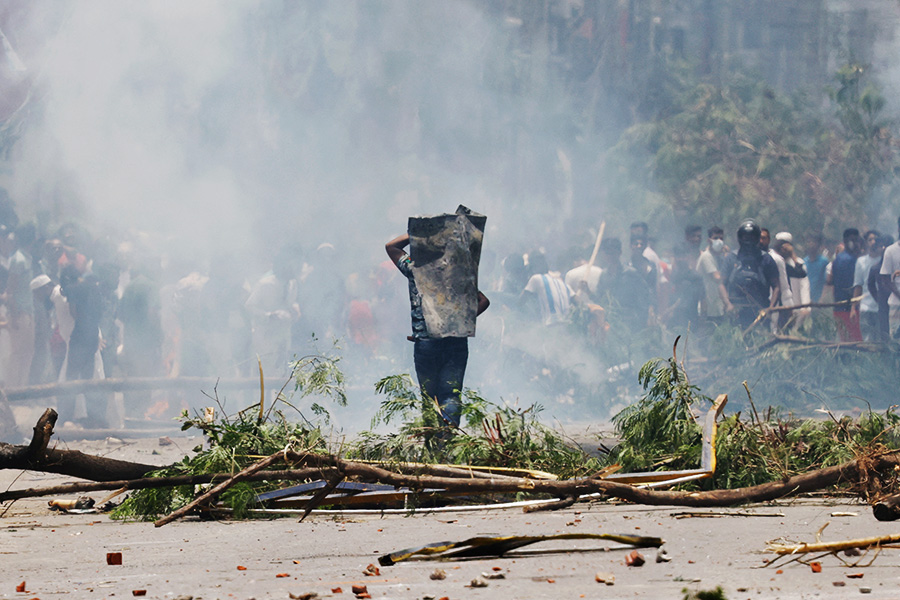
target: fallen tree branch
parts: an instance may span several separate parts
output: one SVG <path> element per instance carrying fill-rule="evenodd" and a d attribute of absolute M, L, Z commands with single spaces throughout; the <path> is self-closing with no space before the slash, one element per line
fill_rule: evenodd
<path fill-rule="evenodd" d="M 782 544 L 769 544 L 768 550 L 780 555 L 792 555 L 809 553 L 828 552 L 837 552 L 849 549 L 864 549 L 892 544 L 900 542 L 900 534 L 889 535 L 833 542 L 828 542 L 806 543 L 790 545 Z"/>
<path fill-rule="evenodd" d="M 771 338 L 757 347 L 757 351 L 779 343 L 800 344 L 811 347 L 822 348 L 832 348 L 840 350 L 856 350 L 880 353 L 890 351 L 886 345 L 872 342 L 845 342 L 823 341 L 808 338 L 778 334 L 774 334 Z"/>
<path fill-rule="evenodd" d="M 154 526 L 160 527 L 181 517 L 187 514 L 201 504 L 212 498 L 237 483 L 244 480 L 249 476 L 282 459 L 288 452 L 280 452 L 269 456 L 249 466 L 225 481 L 215 486 L 188 504 L 174 511 L 165 517 L 155 521 Z"/>
<path fill-rule="evenodd" d="M 300 520 L 300 522 L 304 521 L 311 511 L 318 507 L 335 488 L 344 480 L 345 476 L 344 474 L 338 471 L 329 478 L 326 485 L 320 490 L 308 501 Z"/>
<path fill-rule="evenodd" d="M 443 477 L 401 475 L 381 468 L 328 456 L 295 455 L 308 461 L 318 462 L 321 467 L 336 466 L 349 477 L 353 477 L 367 481 L 384 483 L 416 490 L 440 488 L 450 491 L 489 492 L 519 492 L 544 493 L 560 497 L 600 493 L 608 497 L 626 500 L 640 504 L 701 507 L 732 506 L 749 503 L 769 501 L 793 495 L 817 490 L 843 482 L 858 481 L 860 474 L 860 465 L 856 460 L 792 477 L 788 479 L 744 488 L 697 492 L 655 491 L 595 478 L 554 481 L 540 481 L 524 479 L 458 479 Z M 892 452 L 865 460 L 866 470 L 888 470 L 900 465 L 900 454 Z M 295 454 L 287 451 L 286 458 L 294 461 Z"/>
<path fill-rule="evenodd" d="M 551 502 L 541 504 L 524 506 L 523 511 L 524 513 L 528 513 L 559 510 L 567 508 L 573 505 L 577 502 L 578 498 L 577 496 L 570 496 L 570 497 Z"/>
<path fill-rule="evenodd" d="M 57 417 L 56 411 L 48 408 L 38 420 L 34 428 L 34 436 L 28 446 L 15 445 L 0 443 L 0 469 L 34 470 L 73 476 L 96 481 L 104 481 L 130 479 L 138 479 L 148 472 L 162 468 L 157 465 L 150 465 L 83 454 L 79 451 L 48 448 L 49 443 Z"/>
<path fill-rule="evenodd" d="M 881 499 L 873 505 L 873 516 L 880 521 L 894 521 L 900 519 L 900 494 L 896 494 Z"/>
<path fill-rule="evenodd" d="M 859 302 L 862 298 L 862 295 L 851 299 L 836 302 L 826 303 L 817 302 L 791 306 L 785 306 L 767 307 L 760 310 L 755 320 L 742 332 L 744 336 L 759 323 L 763 321 L 770 313 L 777 313 L 785 311 L 793 311 L 808 308 L 834 308 L 851 305 L 855 302 Z"/>
<path fill-rule="evenodd" d="M 0 493 L 0 502 L 27 498 L 123 489 L 124 491 L 190 485 L 199 485 L 224 481 L 234 476 L 227 473 L 218 474 L 186 475 L 159 477 L 145 477 L 137 479 L 99 482 L 77 482 L 39 488 L 31 488 L 9 491 Z M 245 477 L 243 481 L 300 481 L 327 476 L 335 470 L 329 469 L 308 468 L 309 469 L 263 470 Z"/>

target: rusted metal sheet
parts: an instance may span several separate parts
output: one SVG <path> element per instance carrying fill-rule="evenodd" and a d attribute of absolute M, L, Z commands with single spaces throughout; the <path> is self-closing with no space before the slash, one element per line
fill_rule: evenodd
<path fill-rule="evenodd" d="M 486 217 L 472 212 L 460 204 L 455 213 L 428 217 L 410 217 L 408 225 L 414 279 L 423 300 L 423 313 L 429 335 L 437 338 L 474 336 L 477 309 L 478 271 Z"/>

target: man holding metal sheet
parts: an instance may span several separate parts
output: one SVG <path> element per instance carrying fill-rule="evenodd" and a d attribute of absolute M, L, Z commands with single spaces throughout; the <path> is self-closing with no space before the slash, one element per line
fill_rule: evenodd
<path fill-rule="evenodd" d="M 408 338 L 415 343 L 414 360 L 417 377 L 424 394 L 436 401 L 445 422 L 454 428 L 460 425 L 461 405 L 460 395 L 468 356 L 467 338 L 475 335 L 475 319 L 489 307 L 489 300 L 477 289 L 477 274 L 486 217 L 473 213 L 461 204 L 454 214 L 445 214 L 432 217 L 410 217 L 407 233 L 386 243 L 386 250 L 391 260 L 408 279 L 413 333 Z M 411 248 L 408 255 L 404 249 L 408 244 Z"/>

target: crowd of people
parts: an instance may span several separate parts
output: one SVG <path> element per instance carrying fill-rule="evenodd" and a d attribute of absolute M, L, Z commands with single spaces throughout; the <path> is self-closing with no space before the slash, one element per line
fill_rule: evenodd
<path fill-rule="evenodd" d="M 397 317 L 375 318 L 381 307 L 395 304 L 395 286 L 383 285 L 387 271 L 380 263 L 367 270 L 349 273 L 335 266 L 336 248 L 328 242 L 309 248 L 288 244 L 273 254 L 268 262 L 219 254 L 208 261 L 168 255 L 135 233 L 123 233 L 119 239 L 93 235 L 82 226 L 70 223 L 52 229 L 20 221 L 8 203 L 0 202 L 0 375 L 4 389 L 76 380 L 114 378 L 198 376 L 228 379 L 258 376 L 260 362 L 267 378 L 287 378 L 293 356 L 308 354 L 319 339 L 325 351 L 331 339 L 343 339 L 345 352 L 368 359 L 382 352 L 378 341 L 389 336 L 375 322 L 400 332 L 402 319 L 396 307 L 390 309 Z M 93 428 L 110 427 L 113 400 L 110 393 L 88 392 L 80 396 L 56 396 L 60 423 Z M 190 405 L 175 395 L 126 390 L 118 406 L 121 418 L 172 417 Z"/>
<path fill-rule="evenodd" d="M 729 248 L 724 228 L 714 226 L 707 228 L 705 245 L 701 225 L 686 226 L 683 242 L 676 244 L 665 261 L 654 251 L 646 222 L 631 224 L 628 253 L 624 256 L 621 240 L 615 237 L 604 236 L 591 259 L 577 258 L 568 270 L 551 271 L 544 253 L 512 254 L 503 259 L 504 275 L 495 291 L 516 292 L 521 304 L 534 310 L 546 325 L 564 321 L 578 307 L 590 311 L 597 332 L 619 325 L 633 332 L 658 323 L 679 331 L 691 330 L 701 335 L 726 322 L 747 329 L 762 322 L 774 332 L 797 331 L 817 305 L 831 308 L 840 342 L 888 342 L 891 338 L 891 323 L 899 337 L 900 298 L 894 278 L 900 275 L 900 245 L 890 236 L 871 229 L 862 234 L 855 227 L 844 230 L 842 241 L 829 248 L 820 234 L 808 237 L 801 253 L 791 233 L 783 230 L 772 236 L 769 230 L 748 219 L 736 229 L 736 248 Z"/>
<path fill-rule="evenodd" d="M 133 237 L 94 236 L 83 227 L 69 222 L 55 228 L 20 222 L 11 202 L 0 197 L 0 369 L 5 388 L 83 379 L 175 376 L 248 377 L 258 374 L 258 356 L 268 377 L 287 377 L 292 356 L 308 352 L 310 338 L 341 340 L 342 352 L 362 377 L 382 376 L 408 364 L 408 305 L 396 266 L 391 260 L 349 262 L 349 249 L 327 243 L 303 247 L 288 244 L 272 255 L 269 264 L 238 261 L 234 256 L 216 255 L 208 262 L 168 256 Z M 654 326 L 703 334 L 724 323 L 759 325 L 760 310 L 770 308 L 764 326 L 787 332 L 800 327 L 816 303 L 831 305 L 841 341 L 887 342 L 900 314 L 900 296 L 894 276 L 900 274 L 900 244 L 876 231 L 845 230 L 842 242 L 828 247 L 818 235 L 804 240 L 802 253 L 789 232 L 771 233 L 749 220 L 732 237 L 719 227 L 702 228 L 694 225 L 661 259 L 645 222 L 631 224 L 627 249 L 613 233 L 598 238 L 589 259 L 585 247 L 571 248 L 568 258 L 554 263 L 540 250 L 499 254 L 487 244 L 481 260 L 480 286 L 499 306 L 487 319 L 502 320 L 512 311 L 545 333 L 579 314 L 586 317 L 591 341 L 601 343 L 610 330 L 632 333 Z M 90 427 L 108 426 L 107 395 L 88 393 L 82 398 L 57 397 L 60 420 Z M 153 413 L 155 399 L 147 392 L 124 393 L 124 417 L 142 418 Z"/>

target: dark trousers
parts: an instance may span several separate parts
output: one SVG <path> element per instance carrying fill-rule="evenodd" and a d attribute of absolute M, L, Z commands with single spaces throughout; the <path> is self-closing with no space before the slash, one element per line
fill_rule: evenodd
<path fill-rule="evenodd" d="M 93 380 L 95 365 L 95 356 L 99 342 L 92 339 L 82 342 L 74 338 L 69 345 L 67 358 L 66 381 Z M 107 396 L 101 393 L 85 393 L 85 400 L 87 415 L 85 426 L 92 428 L 104 428 L 108 426 L 106 418 Z M 73 420 L 75 409 L 75 397 L 71 396 L 58 397 L 58 406 L 60 417 L 60 421 Z"/>
<path fill-rule="evenodd" d="M 461 401 L 460 397 L 468 356 L 467 337 L 449 337 L 447 338 L 425 339 L 415 340 L 414 361 L 417 377 L 424 394 L 437 401 L 444 419 L 453 426 L 459 426 L 461 414 Z"/>

